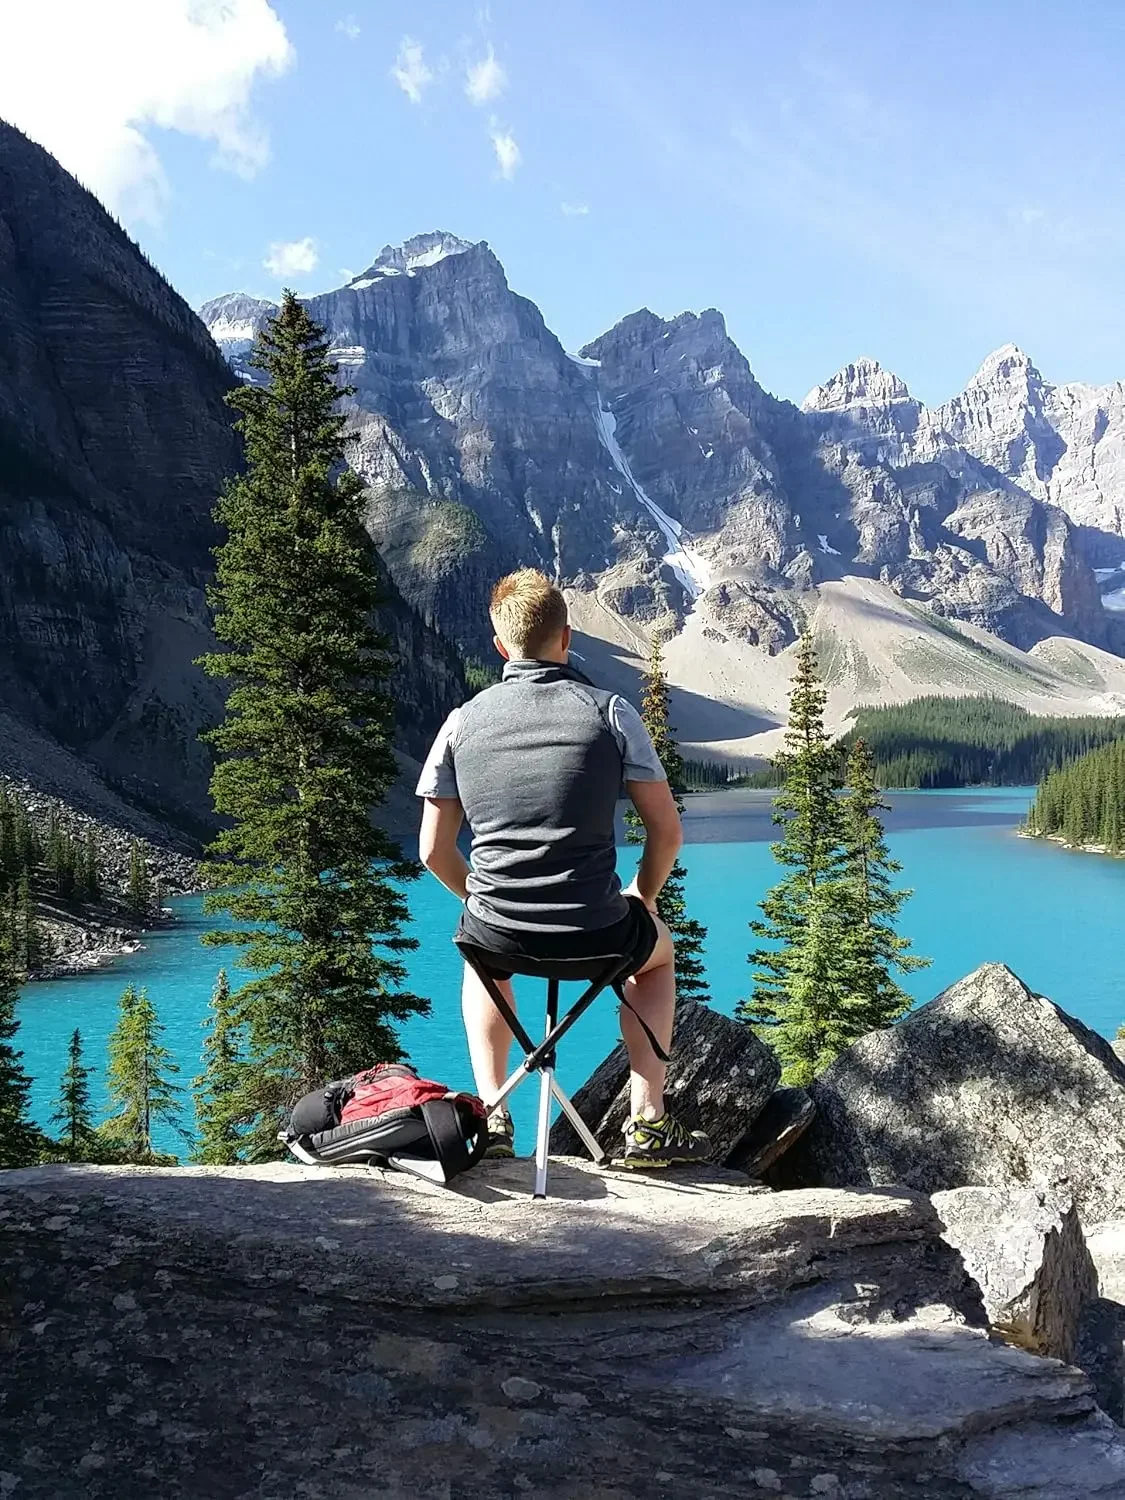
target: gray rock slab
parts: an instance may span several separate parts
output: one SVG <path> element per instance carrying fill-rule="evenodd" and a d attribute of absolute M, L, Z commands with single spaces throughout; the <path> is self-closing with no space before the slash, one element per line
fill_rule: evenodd
<path fill-rule="evenodd" d="M 1096 1413 L 1073 1425 L 1019 1424 L 975 1438 L 966 1444 L 953 1472 L 976 1494 L 1007 1500 L 1120 1500 L 1125 1494 L 1125 1447 L 1121 1430 L 1102 1413 Z"/>
<path fill-rule="evenodd" d="M 709 1172 L 654 1184 L 561 1163 L 558 1198 L 538 1205 L 527 1197 L 529 1162 L 491 1164 L 453 1193 L 400 1177 L 289 1166 L 193 1170 L 49 1168 L 0 1175 L 0 1494 L 20 1500 L 151 1500 L 409 1497 L 431 1500 L 488 1500 L 530 1494 L 549 1500 L 736 1500 L 758 1493 L 812 1500 L 960 1500 L 994 1491 L 962 1482 L 951 1470 L 971 1442 L 1015 1423 L 1032 1434 L 1068 1433 L 1092 1411 L 1089 1387 L 1078 1372 L 988 1341 L 956 1301 L 965 1277 L 928 1201 L 908 1193 L 754 1193 L 732 1174 Z M 1097 1462 L 1113 1463 L 1113 1445 L 1103 1439 Z"/>
<path fill-rule="evenodd" d="M 826 1184 L 861 1186 L 901 1183 L 930 1193 L 960 1187 L 1066 1179 L 1083 1222 L 1094 1223 L 1125 1214 L 1125 1068 L 1109 1043 L 1045 998 L 1034 994 L 1001 963 L 983 966 L 890 1029 L 869 1034 L 840 1056 L 811 1087 L 819 1114 L 796 1152 L 811 1159 L 815 1177 Z"/>
<path fill-rule="evenodd" d="M 689 1128 L 705 1130 L 713 1144 L 715 1162 L 725 1162 L 752 1127 L 780 1079 L 780 1068 L 775 1054 L 746 1026 L 702 1004 L 683 1001 L 678 1007 L 666 1089 L 668 1104 Z M 620 1150 L 629 1104 L 629 1065 L 625 1047 L 618 1045 L 574 1095 L 574 1103 L 604 1149 Z M 578 1155 L 583 1149 L 572 1126 L 563 1117 L 552 1127 L 551 1149 L 561 1154 Z"/>
<path fill-rule="evenodd" d="M 0 1174 L 0 1229 L 19 1230 L 21 1196 L 58 1201 L 52 1220 L 62 1235 L 81 1236 L 82 1209 L 95 1213 L 103 1205 L 143 1243 L 194 1240 L 204 1256 L 209 1245 L 266 1277 L 299 1279 L 307 1286 L 341 1293 L 360 1286 L 368 1299 L 417 1307 L 524 1306 L 611 1299 L 647 1300 L 735 1294 L 757 1301 L 824 1273 L 850 1255 L 888 1247 L 909 1254 L 939 1242 L 939 1223 L 928 1199 L 904 1190 L 885 1192 L 816 1191 L 777 1194 L 753 1190 L 745 1176 L 707 1169 L 642 1178 L 573 1161 L 552 1163 L 552 1197 L 541 1203 L 530 1198 L 531 1163 L 518 1161 L 485 1162 L 452 1189 L 441 1189 L 399 1173 L 308 1167 L 286 1163 L 240 1168 L 41 1167 Z"/>
<path fill-rule="evenodd" d="M 1075 1360 L 1084 1311 L 1098 1293 L 1097 1277 L 1076 1210 L 1065 1195 L 1061 1197 L 1050 1189 L 969 1187 L 935 1194 L 932 1201 L 944 1225 L 944 1237 L 962 1256 L 967 1270 L 980 1287 L 990 1323 L 1006 1338 L 1023 1348 L 1070 1362 Z"/>
<path fill-rule="evenodd" d="M 716 1400 L 740 1411 L 746 1423 L 778 1419 L 874 1445 L 945 1441 L 1017 1422 L 1083 1415 L 1094 1409 L 1090 1381 L 1076 1369 L 999 1344 L 940 1304 L 917 1307 L 907 1318 L 869 1317 L 855 1285 L 824 1285 L 791 1294 L 781 1305 L 752 1309 L 727 1319 L 722 1346 L 708 1352 L 649 1359 L 633 1378 L 639 1386 L 677 1389 L 693 1399 Z"/>

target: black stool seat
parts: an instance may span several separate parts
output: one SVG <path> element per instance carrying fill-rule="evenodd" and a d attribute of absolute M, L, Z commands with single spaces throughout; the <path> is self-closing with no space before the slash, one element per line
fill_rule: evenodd
<path fill-rule="evenodd" d="M 455 945 L 478 976 L 526 1055 L 522 1063 L 507 1079 L 496 1099 L 484 1101 L 490 1110 L 499 1107 L 532 1072 L 540 1072 L 540 1098 L 537 1131 L 534 1197 L 541 1199 L 547 1196 L 547 1152 L 551 1098 L 555 1098 L 597 1164 L 604 1165 L 608 1157 L 554 1077 L 556 1049 L 561 1039 L 606 988 L 612 988 L 622 1004 L 629 1005 L 623 988 L 630 960 L 620 954 L 544 960 L 495 952 L 467 940 L 455 937 Z M 518 976 L 546 979 L 547 986 L 546 1022 L 543 1040 L 536 1045 L 498 987 L 497 980 Z M 559 1021 L 558 1014 L 559 986 L 566 982 L 587 982 L 586 990 Z M 663 1062 L 669 1060 L 645 1022 L 638 1018 L 652 1046 Z"/>

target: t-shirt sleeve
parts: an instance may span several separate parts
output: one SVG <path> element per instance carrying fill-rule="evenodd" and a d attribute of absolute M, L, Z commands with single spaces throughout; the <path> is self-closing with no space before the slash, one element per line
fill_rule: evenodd
<path fill-rule="evenodd" d="M 666 779 L 666 774 L 649 734 L 637 710 L 626 699 L 616 696 L 611 701 L 609 711 L 611 723 L 622 751 L 623 761 L 623 782 L 638 781 L 658 782 Z"/>
<path fill-rule="evenodd" d="M 425 761 L 415 791 L 419 798 L 455 799 L 459 796 L 453 757 L 453 740 L 458 721 L 459 710 L 454 710 L 447 718 L 434 741 Z"/>

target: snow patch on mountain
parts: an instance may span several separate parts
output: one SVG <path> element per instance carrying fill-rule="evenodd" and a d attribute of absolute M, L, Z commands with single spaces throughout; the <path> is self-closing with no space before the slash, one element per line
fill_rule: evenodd
<path fill-rule="evenodd" d="M 667 546 L 664 559 L 691 598 L 696 600 L 710 585 L 710 569 L 699 553 L 687 546 L 683 527 L 652 500 L 633 475 L 629 464 L 615 437 L 616 420 L 598 396 L 596 419 L 600 438 L 611 460 L 638 500 L 650 514 L 664 536 Z"/>
<path fill-rule="evenodd" d="M 475 248 L 472 243 L 447 232 L 435 231 L 414 236 L 399 246 L 388 245 L 384 247 L 373 263 L 348 284 L 349 289 L 358 291 L 374 285 L 383 278 L 404 275 L 413 277 L 418 271 L 428 269 L 450 257 L 462 254 Z"/>

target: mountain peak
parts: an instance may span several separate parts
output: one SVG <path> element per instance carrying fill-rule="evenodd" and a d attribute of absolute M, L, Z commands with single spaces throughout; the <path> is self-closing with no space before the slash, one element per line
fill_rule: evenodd
<path fill-rule="evenodd" d="M 199 315 L 214 340 L 228 357 L 251 344 L 266 320 L 278 313 L 278 305 L 268 300 L 255 297 L 244 292 L 232 292 L 207 301 L 199 308 Z"/>
<path fill-rule="evenodd" d="M 885 406 L 912 399 L 905 383 L 894 373 L 883 368 L 877 360 L 869 357 L 862 357 L 840 369 L 826 382 L 813 388 L 802 403 L 802 410 L 828 412 L 839 411 L 856 406 L 870 407 Z"/>
<path fill-rule="evenodd" d="M 445 231 L 430 231 L 412 237 L 401 244 L 384 246 L 372 265 L 347 285 L 357 290 L 379 278 L 397 275 L 414 275 L 418 270 L 428 268 L 449 257 L 462 254 L 475 248 L 473 243 Z"/>
<path fill-rule="evenodd" d="M 989 354 L 969 383 L 970 387 L 979 385 L 1018 384 L 1026 385 L 1042 384 L 1042 376 L 1027 354 L 1013 343 L 1007 343 Z"/>

